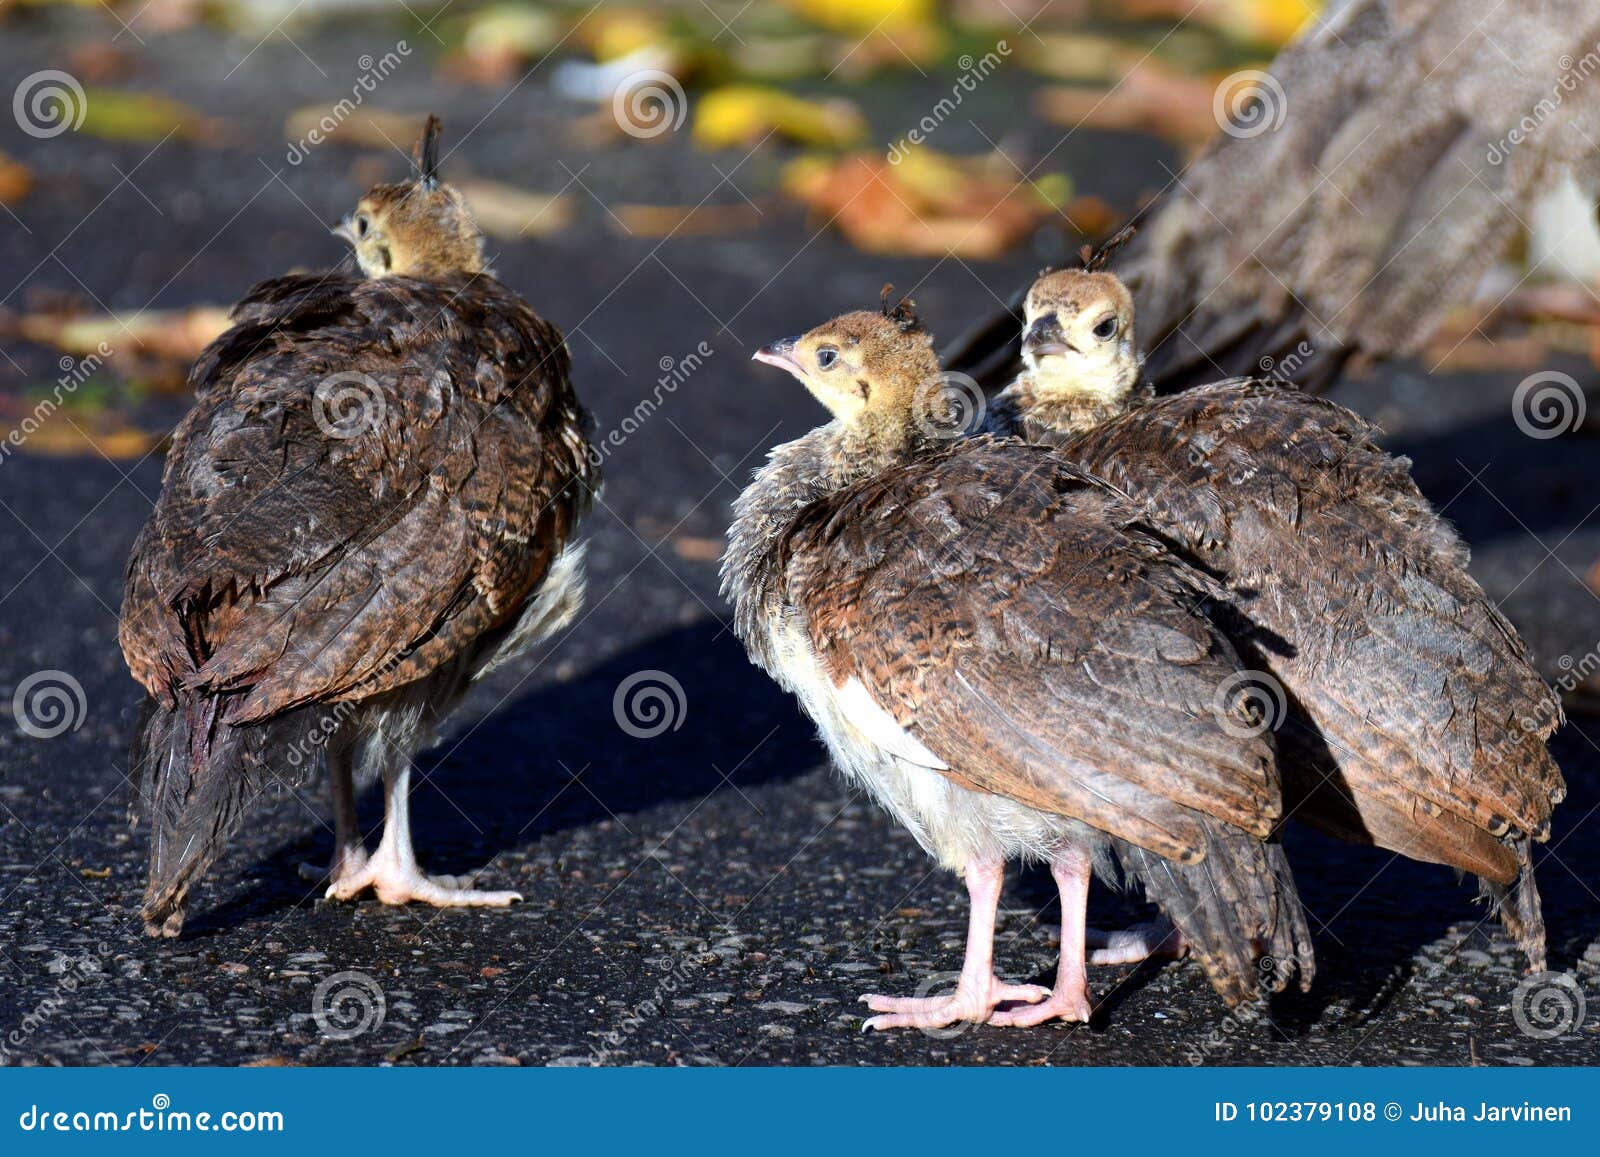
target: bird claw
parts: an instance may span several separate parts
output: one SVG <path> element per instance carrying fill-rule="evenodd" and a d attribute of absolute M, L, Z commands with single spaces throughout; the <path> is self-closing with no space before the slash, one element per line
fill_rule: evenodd
<path fill-rule="evenodd" d="M 1060 1019 L 1065 1021 L 1087 1023 L 1093 1013 L 1086 987 L 1081 987 L 1075 992 L 1069 989 L 1059 989 L 1043 1001 L 1005 1010 L 997 1010 L 988 1021 L 995 1026 L 1013 1027 L 1032 1027 L 1052 1019 Z"/>
<path fill-rule="evenodd" d="M 858 999 L 873 1011 L 884 1015 L 869 1018 L 863 1023 L 862 1031 L 880 1031 L 901 1027 L 928 1029 L 943 1028 L 958 1022 L 985 1023 L 994 1016 L 998 1005 L 1009 1002 L 1037 1002 L 1050 997 L 1050 990 L 1036 985 L 1012 985 L 991 976 L 989 983 L 980 989 L 963 981 L 951 995 L 931 997 L 899 997 L 866 993 Z"/>
<path fill-rule="evenodd" d="M 1111 932 L 1087 930 L 1084 941 L 1088 947 L 1087 964 L 1099 966 L 1133 964 L 1156 958 L 1180 959 L 1188 953 L 1188 946 L 1179 930 L 1170 921 L 1159 919 Z"/>
<path fill-rule="evenodd" d="M 324 898 L 334 900 L 352 900 L 368 887 L 373 890 L 380 902 L 392 905 L 421 902 L 438 907 L 504 907 L 524 899 L 520 893 L 513 891 L 481 891 L 470 888 L 471 877 L 431 876 L 423 873 L 414 865 L 402 865 L 380 855 L 355 870 L 338 874 L 329 885 Z"/>

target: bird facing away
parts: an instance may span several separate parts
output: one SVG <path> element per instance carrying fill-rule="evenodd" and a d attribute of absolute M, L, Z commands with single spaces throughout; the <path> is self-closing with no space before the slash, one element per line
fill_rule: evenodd
<path fill-rule="evenodd" d="M 1328 385 L 1351 357 L 1367 361 L 1416 353 L 1451 309 L 1467 301 L 1562 180 L 1573 179 L 1592 203 L 1600 183 L 1600 151 L 1595 148 L 1600 86 L 1522 66 L 1521 61 L 1584 61 L 1600 39 L 1600 7 L 1591 0 L 1330 0 L 1273 62 L 1267 80 L 1247 85 L 1241 72 L 1219 86 L 1216 97 L 1239 117 L 1140 217 L 1140 234 L 1114 264 L 1137 301 L 1148 360 L 1146 376 L 1161 394 L 1295 360 L 1297 382 L 1312 391 Z M 1020 291 L 1013 311 L 1000 311 L 949 349 L 945 364 L 998 387 L 1020 372 Z M 1537 110 L 1537 132 L 1528 132 L 1529 110 Z"/>
<path fill-rule="evenodd" d="M 736 503 L 721 580 L 751 660 L 799 698 L 844 776 L 870 793 L 944 867 L 964 874 L 971 904 L 966 956 L 955 994 L 925 999 L 867 995 L 871 1028 L 942 1026 L 960 1020 L 1015 1025 L 1088 1018 L 1085 907 L 1091 869 L 1109 870 L 1111 852 L 1176 921 L 1216 988 L 1230 1004 L 1284 985 L 1298 963 L 1308 984 L 1312 962 L 1304 916 L 1280 846 L 1268 842 L 1281 809 L 1271 740 L 1247 724 L 1237 703 L 1218 697 L 1238 668 L 1234 651 L 1199 610 L 1208 582 L 1130 524 L 1114 491 L 1043 448 L 983 438 L 953 441 L 923 391 L 938 387 L 939 367 L 928 337 L 903 305 L 893 311 L 851 313 L 755 355 L 792 373 L 833 414 L 833 421 L 777 449 Z M 993 933 L 1007 859 L 1048 862 L 1062 894 L 1062 951 L 1054 990 L 1002 983 L 993 970 Z M 1264 954 L 1286 963 L 1271 976 L 1255 965 Z"/>
<path fill-rule="evenodd" d="M 990 431 L 1049 445 L 1130 495 L 1145 522 L 1230 589 L 1219 619 L 1243 659 L 1281 684 L 1278 744 L 1287 814 L 1336 836 L 1476 873 L 1535 970 L 1544 968 L 1544 929 L 1531 861 L 1531 842 L 1545 840 L 1565 786 L 1545 742 L 1562 720 L 1560 701 L 1537 673 L 1518 634 L 1467 572 L 1467 548 L 1415 487 L 1407 462 L 1379 448 L 1373 427 L 1351 412 L 1286 385 L 1239 379 L 1193 388 L 1170 397 L 1140 399 L 1132 297 L 1117 277 L 1100 271 L 1064 270 L 1043 276 L 1027 294 L 1023 374 L 997 398 L 987 421 Z"/>
<path fill-rule="evenodd" d="M 431 163 L 437 124 L 430 117 L 415 181 L 373 189 L 351 224 L 366 275 L 290 276 L 258 284 L 234 310 L 232 328 L 203 352 L 189 375 L 197 401 L 175 432 L 159 499 L 129 558 L 120 634 L 125 662 L 150 695 L 133 755 L 141 808 L 150 826 L 149 880 L 142 913 L 151 934 L 178 935 L 195 881 L 219 855 L 229 834 L 263 792 L 298 787 L 326 766 L 337 832 L 327 895 L 348 900 L 370 886 L 384 903 L 503 906 L 519 897 L 421 873 L 412 850 L 407 804 L 412 760 L 475 678 L 568 623 L 582 600 L 582 551 L 573 536 L 599 482 L 587 451 L 587 415 L 573 393 L 563 335 L 484 269 L 481 241 L 458 194 L 439 182 Z M 354 810 L 356 785 L 382 776 L 387 814 L 379 849 L 368 856 Z"/>

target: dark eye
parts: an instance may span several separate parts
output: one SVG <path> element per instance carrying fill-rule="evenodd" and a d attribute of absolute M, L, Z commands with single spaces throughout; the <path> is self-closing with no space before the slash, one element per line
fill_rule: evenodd
<path fill-rule="evenodd" d="M 370 218 L 364 213 L 357 213 L 355 220 L 355 230 L 358 238 L 367 236 L 370 226 Z"/>
<path fill-rule="evenodd" d="M 1106 340 L 1116 335 L 1118 328 L 1118 322 L 1116 316 L 1107 316 L 1095 325 L 1092 332 L 1097 339 Z"/>
<path fill-rule="evenodd" d="M 818 367 L 823 370 L 828 370 L 834 367 L 838 358 L 838 351 L 832 347 L 823 347 L 817 351 L 816 360 Z"/>

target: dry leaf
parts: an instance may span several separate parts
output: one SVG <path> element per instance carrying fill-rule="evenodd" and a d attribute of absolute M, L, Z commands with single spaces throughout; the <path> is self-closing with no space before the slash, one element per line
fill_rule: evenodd
<path fill-rule="evenodd" d="M 632 204 L 614 206 L 611 213 L 629 235 L 655 238 L 671 236 L 719 236 L 756 228 L 761 222 L 761 211 L 754 206 L 742 203 L 732 205 L 670 206 Z"/>
<path fill-rule="evenodd" d="M 423 128 L 425 116 L 364 108 L 355 110 L 341 119 L 330 104 L 299 108 L 288 115 L 284 130 L 285 139 L 303 146 L 331 143 L 346 147 L 369 148 L 398 148 L 407 154 Z"/>
<path fill-rule="evenodd" d="M 203 305 L 186 310 L 148 311 L 122 315 L 75 315 L 64 312 L 29 313 L 6 319 L 0 333 L 10 333 L 30 341 L 53 346 L 76 357 L 97 353 L 103 344 L 118 352 L 127 351 L 187 363 L 193 361 L 206 346 L 230 326 L 230 309 Z"/>
<path fill-rule="evenodd" d="M 899 164 L 874 154 L 857 154 L 836 160 L 802 157 L 784 168 L 784 189 L 838 227 L 856 246 L 870 252 L 989 259 L 1001 255 L 1042 222 L 1058 214 L 1053 202 L 1066 199 L 1065 178 L 1055 174 L 1043 184 L 1051 196 L 1041 195 L 1037 184 L 1022 180 L 1008 162 L 992 158 L 958 159 L 917 147 L 899 153 Z"/>
<path fill-rule="evenodd" d="M 1110 89 L 1051 86 L 1039 90 L 1034 98 L 1037 112 L 1046 119 L 1069 128 L 1146 132 L 1183 144 L 1196 145 L 1209 140 L 1220 129 L 1213 108 L 1216 86 L 1212 80 L 1188 76 L 1153 59 L 1141 62 Z"/>
<path fill-rule="evenodd" d="M 697 144 L 708 149 L 754 146 L 768 136 L 775 135 L 807 146 L 819 148 L 843 148 L 859 142 L 866 134 L 867 124 L 856 104 L 843 98 L 821 101 L 808 100 L 773 88 L 750 85 L 734 85 L 708 92 L 696 105 L 693 134 Z"/>
<path fill-rule="evenodd" d="M 81 111 L 83 119 L 78 131 L 107 140 L 155 142 L 174 134 L 187 139 L 214 144 L 223 137 L 222 122 L 204 116 L 178 101 L 156 94 L 104 88 L 87 88 Z"/>
<path fill-rule="evenodd" d="M 692 562 L 714 562 L 721 558 L 725 542 L 720 538 L 685 535 L 678 535 L 673 540 L 673 547 L 679 557 Z"/>
<path fill-rule="evenodd" d="M 0 205 L 16 205 L 24 199 L 33 186 L 33 175 L 28 167 L 0 152 Z"/>
<path fill-rule="evenodd" d="M 486 85 L 501 86 L 516 80 L 525 70 L 527 63 L 544 55 L 560 41 L 566 22 L 551 11 L 520 4 L 497 4 L 472 13 L 467 20 L 461 55 L 450 62 L 449 71 L 463 79 Z"/>
<path fill-rule="evenodd" d="M 503 241 L 550 235 L 570 225 L 575 213 L 570 195 L 531 192 L 498 182 L 478 179 L 464 179 L 453 182 L 466 199 L 473 216 L 486 233 Z"/>

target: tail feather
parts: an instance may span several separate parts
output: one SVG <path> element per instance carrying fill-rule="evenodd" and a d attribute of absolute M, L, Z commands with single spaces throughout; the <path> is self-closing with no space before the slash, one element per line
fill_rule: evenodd
<path fill-rule="evenodd" d="M 131 755 L 139 811 L 150 826 L 149 869 L 142 914 L 150 935 L 178 936 L 186 916 L 189 889 L 222 852 L 228 838 L 248 809 L 275 784 L 294 788 L 304 781 L 315 761 L 309 757 L 295 762 L 287 754 L 307 732 L 306 707 L 259 724 L 235 726 L 226 722 L 222 697 L 186 694 L 173 709 L 149 701 Z"/>
<path fill-rule="evenodd" d="M 1183 866 L 1135 846 L 1120 842 L 1115 848 L 1126 875 L 1140 883 L 1148 899 L 1153 900 L 1176 925 L 1219 994 L 1230 1007 L 1285 988 L 1291 975 L 1298 975 L 1301 990 L 1309 989 L 1316 967 L 1310 932 L 1284 848 L 1275 838 L 1267 843 L 1218 823 L 1208 824 L 1206 857 L 1198 865 Z"/>
<path fill-rule="evenodd" d="M 1507 931 L 1528 959 L 1530 971 L 1543 972 L 1547 969 L 1546 934 L 1540 897 L 1535 880 L 1532 862 L 1532 841 L 1524 836 L 1508 842 L 1518 857 L 1519 871 L 1515 880 L 1508 886 L 1480 877 L 1480 893 L 1491 901 Z"/>

